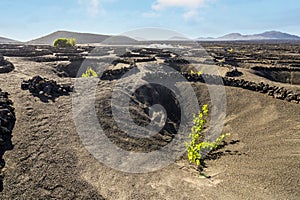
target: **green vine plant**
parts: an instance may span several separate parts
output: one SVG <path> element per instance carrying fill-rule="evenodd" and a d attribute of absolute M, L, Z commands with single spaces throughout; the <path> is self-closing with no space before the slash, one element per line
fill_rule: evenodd
<path fill-rule="evenodd" d="M 200 71 L 194 72 L 192 69 L 190 72 L 191 75 L 197 74 L 198 76 L 202 75 L 202 71 Z"/>
<path fill-rule="evenodd" d="M 94 77 L 98 77 L 98 74 L 90 67 L 88 67 L 85 73 L 83 73 L 81 77 L 84 78 Z"/>
<path fill-rule="evenodd" d="M 215 141 L 205 141 L 205 136 L 203 133 L 204 127 L 207 121 L 208 111 L 208 105 L 203 105 L 202 110 L 198 115 L 194 114 L 193 121 L 193 127 L 191 128 L 191 132 L 188 138 L 192 138 L 190 142 L 185 144 L 187 149 L 188 159 L 190 162 L 195 164 L 200 167 L 201 161 L 201 152 L 205 151 L 209 151 L 217 149 L 219 145 L 223 142 L 224 138 L 231 135 L 229 133 L 220 135 Z"/>

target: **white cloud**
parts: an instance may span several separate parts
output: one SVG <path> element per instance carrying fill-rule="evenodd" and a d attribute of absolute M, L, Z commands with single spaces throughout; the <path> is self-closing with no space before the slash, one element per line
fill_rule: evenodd
<path fill-rule="evenodd" d="M 156 0 L 156 1 L 152 6 L 152 10 L 158 12 L 166 8 L 174 7 L 183 8 L 186 10 L 182 17 L 186 20 L 188 20 L 198 18 L 198 8 L 205 6 L 208 2 L 213 1 L 211 0 Z"/>
<path fill-rule="evenodd" d="M 78 3 L 81 5 L 85 6 L 85 8 L 88 14 L 89 15 L 93 17 L 99 15 L 97 14 L 105 15 L 106 13 L 106 12 L 102 4 L 104 1 L 108 1 L 106 0 L 78 0 Z"/>
<path fill-rule="evenodd" d="M 156 0 L 156 2 L 152 5 L 152 9 L 157 11 L 167 7 L 182 7 L 190 9 L 193 9 L 198 8 L 204 5 L 208 0 Z"/>
<path fill-rule="evenodd" d="M 186 21 L 198 19 L 199 17 L 198 12 L 195 10 L 189 10 L 183 14 L 183 17 Z"/>

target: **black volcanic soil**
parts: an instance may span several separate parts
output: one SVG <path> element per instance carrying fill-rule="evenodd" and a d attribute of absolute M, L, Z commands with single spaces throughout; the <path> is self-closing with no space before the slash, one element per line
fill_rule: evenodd
<path fill-rule="evenodd" d="M 21 89 L 21 82 L 38 75 L 55 81 L 60 85 L 73 84 L 77 79 L 56 68 L 61 64 L 68 65 L 73 62 L 75 57 L 79 59 L 90 50 L 84 47 L 71 51 L 77 55 L 66 55 L 67 51 L 45 46 L 15 46 L 3 45 L 0 51 L 6 60 L 14 65 L 14 71 L 0 74 L 0 89 L 10 93 L 9 97 L 14 103 L 16 120 L 11 139 L 14 148 L 4 153 L 5 165 L 3 169 L 3 189 L 0 193 L 0 199 L 196 199 L 289 199 L 298 199 L 300 195 L 299 191 L 300 115 L 300 105 L 298 99 L 291 102 L 281 100 L 255 90 L 226 86 L 227 106 L 224 133 L 230 132 L 231 136 L 227 140 L 227 145 L 212 154 L 205 161 L 204 173 L 211 178 L 201 178 L 193 166 L 188 163 L 185 157 L 159 171 L 143 174 L 129 174 L 112 169 L 99 162 L 86 150 L 79 137 L 73 120 L 72 105 L 72 94 L 59 96 L 53 101 L 46 103 L 26 90 Z M 100 123 L 111 140 L 120 147 L 126 150 L 144 152 L 155 150 L 171 141 L 176 132 L 179 121 L 178 103 L 171 92 L 155 85 L 149 85 L 137 91 L 131 98 L 130 108 L 133 120 L 142 126 L 148 125 L 150 119 L 146 107 L 158 103 L 162 103 L 170 114 L 168 125 L 152 139 L 142 140 L 128 137 L 115 127 L 109 104 L 112 92 L 120 76 L 115 74 L 111 80 L 104 78 L 98 82 L 96 101 L 96 109 Z M 300 90 L 299 85 L 282 82 L 263 76 L 257 76 L 251 67 L 297 68 L 300 63 L 297 59 L 300 53 L 300 46 L 295 44 L 237 43 L 206 43 L 202 44 L 219 66 L 220 75 L 224 76 L 234 66 L 244 74 L 236 78 L 258 83 L 262 82 L 280 88 L 285 88 L 298 94 Z M 150 51 L 139 51 L 146 55 L 134 57 L 130 54 L 118 58 L 134 63 L 111 65 L 108 75 L 118 68 L 121 75 L 125 68 L 133 67 L 141 70 L 136 73 L 141 73 L 145 64 L 159 62 L 174 64 L 174 69 L 189 71 L 191 63 L 185 62 L 188 58 L 179 57 L 176 62 L 164 62 L 164 59 L 170 59 L 170 52 L 154 53 Z M 182 84 L 191 84 L 201 104 L 204 102 L 210 104 L 210 98 L 205 84 L 200 82 L 186 82 Z M 155 53 L 155 60 L 144 62 L 134 62 L 145 57 L 153 57 Z M 123 55 L 124 51 L 114 47 L 117 54 Z M 52 57 L 48 60 L 34 60 L 42 57 Z M 225 49 L 232 48 L 236 51 L 232 54 Z M 64 57 L 64 62 L 56 53 Z M 136 79 L 133 73 L 130 79 Z"/>

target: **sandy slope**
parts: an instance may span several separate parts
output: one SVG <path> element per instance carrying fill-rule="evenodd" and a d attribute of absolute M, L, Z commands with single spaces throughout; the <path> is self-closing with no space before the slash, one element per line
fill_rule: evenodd
<path fill-rule="evenodd" d="M 21 80 L 30 78 L 37 74 L 63 82 L 70 82 L 70 79 L 58 79 L 47 64 L 41 64 L 13 58 L 9 60 L 15 64 L 16 70 L 8 74 L 0 74 L 0 87 L 11 94 L 11 98 L 15 104 L 17 120 L 12 139 L 14 149 L 5 153 L 4 158 L 6 162 L 6 175 L 4 181 L 4 190 L 0 194 L 0 199 L 102 199 L 101 195 L 107 199 L 251 199 L 299 199 L 300 195 L 299 179 L 300 175 L 300 105 L 274 99 L 262 94 L 235 88 L 226 88 L 227 96 L 227 114 L 224 132 L 231 132 L 231 140 L 239 141 L 234 144 L 229 144 L 219 151 L 224 152 L 217 160 L 207 160 L 205 174 L 212 176 L 210 179 L 200 178 L 184 159 L 177 162 L 159 171 L 146 174 L 128 174 L 111 169 L 100 163 L 89 154 L 82 144 L 77 134 L 72 117 L 72 96 L 62 96 L 54 103 L 43 103 L 28 92 L 20 89 Z M 195 84 L 199 95 L 204 93 L 199 84 Z M 111 84 L 103 84 L 103 90 L 110 89 Z"/>

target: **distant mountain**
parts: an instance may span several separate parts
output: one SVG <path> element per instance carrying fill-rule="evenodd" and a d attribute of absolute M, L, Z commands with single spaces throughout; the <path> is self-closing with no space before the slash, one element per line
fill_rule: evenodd
<path fill-rule="evenodd" d="M 0 37 L 0 43 L 21 43 L 19 41 L 13 40 L 8 38 L 2 37 Z"/>
<path fill-rule="evenodd" d="M 142 37 L 134 37 L 132 38 L 138 41 L 145 41 L 148 40 Z"/>
<path fill-rule="evenodd" d="M 287 34 L 289 33 L 284 33 L 277 31 L 269 31 L 264 33 L 249 35 L 243 35 L 239 33 L 234 33 L 228 34 L 224 36 L 215 39 L 220 40 L 300 40 L 300 37 L 295 35 Z"/>
<path fill-rule="evenodd" d="M 189 38 L 182 36 L 172 36 L 174 37 L 170 37 L 169 40 L 177 41 L 181 41 L 190 40 Z"/>
<path fill-rule="evenodd" d="M 220 41 L 229 40 L 227 41 L 240 40 L 300 40 L 300 37 L 295 35 L 292 35 L 290 34 L 277 31 L 268 31 L 263 33 L 250 35 L 243 35 L 239 33 L 232 33 L 225 35 L 224 36 L 215 38 L 211 37 L 200 37 L 195 40 L 201 40 L 206 41 L 204 40 Z"/>
<path fill-rule="evenodd" d="M 125 36 L 113 36 L 96 34 L 86 33 L 82 33 L 66 31 L 58 31 L 48 35 L 32 40 L 26 43 L 33 44 L 53 44 L 53 41 L 58 38 L 75 38 L 77 44 L 78 44 L 99 43 L 104 42 L 108 44 L 117 44 L 115 43 L 122 44 L 127 44 L 132 42 L 133 43 L 137 41 L 133 39 Z"/>
<path fill-rule="evenodd" d="M 259 36 L 264 37 L 270 39 L 274 39 L 291 40 L 299 40 L 300 38 L 300 37 L 296 35 L 292 35 L 290 34 L 277 31 L 267 31 L 269 32 L 265 32 L 261 34 L 256 35 Z"/>
<path fill-rule="evenodd" d="M 200 37 L 196 38 L 196 40 L 214 40 L 216 38 L 212 37 Z"/>
<path fill-rule="evenodd" d="M 100 43 L 105 44 L 134 44 L 138 43 L 138 41 L 134 39 L 127 36 L 118 35 L 116 36 L 111 36 L 107 38 L 103 41 Z"/>

